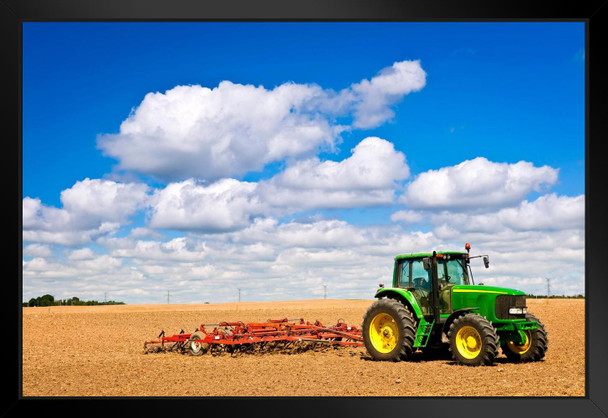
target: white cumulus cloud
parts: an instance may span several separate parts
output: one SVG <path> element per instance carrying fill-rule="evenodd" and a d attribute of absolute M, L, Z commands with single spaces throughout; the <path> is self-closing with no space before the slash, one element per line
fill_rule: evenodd
<path fill-rule="evenodd" d="M 494 234 L 506 231 L 547 231 L 584 230 L 585 214 L 585 206 L 584 195 L 572 197 L 566 196 L 559 196 L 553 193 L 541 196 L 532 202 L 525 200 L 514 207 L 504 208 L 497 211 L 479 214 L 471 213 L 452 213 L 445 211 L 431 215 L 432 222 L 436 224 L 436 230 L 446 233 L 451 230 L 456 233 L 460 232 Z"/>
<path fill-rule="evenodd" d="M 23 242 L 36 242 L 58 243 L 66 245 L 75 245 L 89 242 L 95 237 L 116 231 L 129 217 L 145 206 L 149 188 L 146 184 L 134 183 L 123 184 L 112 181 L 88 178 L 78 182 L 72 187 L 63 191 L 60 196 L 63 207 L 59 208 L 43 205 L 40 199 L 27 197 L 23 198 Z"/>
<path fill-rule="evenodd" d="M 245 85 L 224 81 L 212 89 L 198 85 L 177 86 L 165 92 L 148 93 L 122 124 L 118 133 L 99 135 L 98 146 L 107 155 L 119 160 L 119 168 L 140 172 L 168 181 L 196 178 L 213 181 L 225 177 L 237 177 L 251 171 L 261 170 L 268 163 L 291 158 L 309 157 L 322 149 L 332 150 L 340 140 L 340 133 L 351 127 L 338 124 L 337 118 L 352 118 L 353 127 L 368 128 L 377 126 L 393 116 L 392 106 L 405 95 L 425 86 L 426 75 L 418 61 L 403 61 L 386 68 L 370 80 L 364 80 L 338 92 L 312 84 L 285 83 L 270 89 L 261 86 Z"/>
<path fill-rule="evenodd" d="M 437 170 L 431 170 L 420 174 L 410 183 L 399 201 L 414 209 L 443 210 L 481 210 L 515 205 L 522 201 L 531 191 L 541 191 L 545 187 L 555 184 L 558 177 L 558 170 L 548 166 L 536 167 L 531 162 L 521 161 L 513 164 L 492 162 L 481 156 L 472 160 L 467 160 L 455 166 L 444 167 Z"/>
<path fill-rule="evenodd" d="M 401 210 L 393 213 L 390 217 L 391 221 L 396 222 L 411 223 L 415 223 L 420 221 L 424 219 L 424 214 L 420 212 L 408 210 Z"/>
<path fill-rule="evenodd" d="M 377 137 L 367 137 L 351 150 L 352 156 L 341 161 L 321 161 L 317 158 L 309 159 L 296 162 L 268 181 L 260 183 L 260 196 L 274 208 L 289 208 L 288 212 L 324 208 L 349 208 L 359 206 L 373 206 L 393 203 L 395 190 L 397 183 L 409 177 L 409 167 L 404 154 L 395 150 L 392 143 Z"/>
<path fill-rule="evenodd" d="M 222 179 L 210 185 L 201 184 L 193 179 L 189 179 L 182 182 L 172 183 L 163 189 L 157 191 L 152 199 L 152 214 L 149 225 L 154 228 L 162 228 L 186 230 L 224 231 L 247 226 L 252 216 L 264 214 L 266 207 L 256 195 L 257 183 L 244 182 L 233 179 Z"/>
<path fill-rule="evenodd" d="M 397 102 L 405 95 L 423 88 L 426 83 L 426 74 L 420 65 L 419 61 L 396 62 L 390 67 L 385 68 L 370 80 L 364 80 L 351 86 L 351 90 L 355 98 L 355 117 L 354 126 L 360 128 L 376 127 L 393 117 L 394 113 L 390 106 Z"/>
<path fill-rule="evenodd" d="M 558 196 L 555 193 L 544 195 L 532 202 L 524 201 L 516 208 L 506 208 L 498 212 L 499 219 L 507 226 L 516 230 L 535 230 L 539 229 L 548 230 L 560 230 L 576 228 L 583 229 L 585 220 L 585 200 L 583 195 L 573 197 L 565 196 Z"/>
<path fill-rule="evenodd" d="M 409 168 L 404 154 L 395 150 L 394 145 L 389 141 L 376 137 L 367 137 L 351 150 L 352 156 L 340 162 L 327 160 L 322 162 L 317 158 L 299 161 L 289 166 L 271 181 L 276 185 L 293 189 L 353 190 L 393 188 L 395 181 L 406 179 L 409 175 Z"/>
<path fill-rule="evenodd" d="M 192 179 L 172 183 L 156 191 L 151 201 L 150 227 L 209 232 L 223 232 L 247 227 L 256 217 L 283 215 L 314 209 L 347 208 L 393 203 L 396 183 L 406 178 L 410 172 L 404 154 L 395 150 L 392 143 L 378 137 L 367 137 L 353 149 L 350 157 L 340 161 L 321 161 L 316 158 L 295 162 L 284 171 L 268 180 L 257 182 L 247 182 L 229 178 L 222 179 L 210 184 L 205 184 Z"/>

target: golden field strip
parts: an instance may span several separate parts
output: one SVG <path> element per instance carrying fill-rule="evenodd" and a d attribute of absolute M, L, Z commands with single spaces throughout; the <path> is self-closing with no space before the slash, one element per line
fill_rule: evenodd
<path fill-rule="evenodd" d="M 539 317 L 548 331 L 549 349 L 543 362 L 513 365 L 501 353 L 492 367 L 469 367 L 456 365 L 450 358 L 429 359 L 419 353 L 413 361 L 394 363 L 373 361 L 363 348 L 342 348 L 293 354 L 227 355 L 193 357 L 176 353 L 144 354 L 143 343 L 157 337 L 162 329 L 169 336 L 180 331 L 193 332 L 200 324 L 227 321 L 253 322 L 284 318 L 302 318 L 307 321 L 319 320 L 325 325 L 334 325 L 340 319 L 359 328 L 365 312 L 374 300 L 319 300 L 183 305 L 56 306 L 52 307 L 23 308 L 23 349 L 22 388 L 24 397 L 93 397 L 200 396 L 204 397 L 231 396 L 357 396 L 419 397 L 430 396 L 585 396 L 585 301 L 581 299 L 533 299 L 528 299 L 529 311 Z"/>

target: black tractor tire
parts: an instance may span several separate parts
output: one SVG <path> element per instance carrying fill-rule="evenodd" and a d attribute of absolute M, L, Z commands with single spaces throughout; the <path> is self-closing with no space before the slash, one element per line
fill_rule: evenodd
<path fill-rule="evenodd" d="M 186 344 L 186 349 L 188 354 L 192 356 L 200 356 L 206 353 L 210 345 L 206 343 L 197 342 L 196 340 L 204 339 L 204 335 L 196 333 L 193 333 Z"/>
<path fill-rule="evenodd" d="M 526 314 L 526 321 L 536 321 L 538 324 L 538 328 L 534 330 L 526 331 L 527 341 L 522 345 L 516 345 L 506 339 L 503 341 L 501 338 L 501 349 L 504 355 L 512 362 L 532 362 L 542 360 L 545 356 L 548 346 L 548 334 L 543 324 L 537 317 L 532 314 Z"/>
<path fill-rule="evenodd" d="M 498 337 L 495 329 L 487 319 L 475 313 L 467 313 L 455 319 L 450 326 L 448 332 L 448 336 L 452 357 L 457 363 L 470 366 L 492 365 L 498 353 Z"/>
<path fill-rule="evenodd" d="M 364 344 L 368 352 L 374 360 L 387 361 L 397 361 L 410 359 L 415 351 L 414 346 L 416 331 L 416 323 L 410 311 L 399 301 L 392 299 L 380 299 L 372 304 L 366 312 L 363 318 L 362 330 Z"/>

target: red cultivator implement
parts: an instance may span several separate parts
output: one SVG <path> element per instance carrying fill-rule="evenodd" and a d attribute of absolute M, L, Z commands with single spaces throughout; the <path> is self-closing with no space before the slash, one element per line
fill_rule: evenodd
<path fill-rule="evenodd" d="M 296 352 L 322 346 L 363 346 L 361 330 L 339 321 L 336 325 L 327 327 L 317 321 L 313 324 L 302 319 L 297 320 L 281 319 L 259 323 L 223 322 L 216 324 L 203 324 L 192 334 L 182 332 L 171 336 L 166 336 L 163 330 L 156 340 L 144 342 L 144 353 L 152 353 L 174 351 L 197 356 L 208 352 L 212 354 L 229 353 L 260 353 L 278 350 Z"/>

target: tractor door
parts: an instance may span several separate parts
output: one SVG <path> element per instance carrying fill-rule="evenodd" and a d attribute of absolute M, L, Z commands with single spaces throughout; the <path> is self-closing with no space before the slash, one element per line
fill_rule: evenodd
<path fill-rule="evenodd" d="M 451 311 L 451 286 L 447 287 L 445 283 L 449 282 L 449 276 L 446 267 L 444 255 L 433 252 L 433 256 L 423 259 L 425 267 L 428 271 L 431 278 L 431 290 L 429 293 L 429 300 L 434 321 L 438 324 L 441 322 L 441 314 L 449 314 Z"/>
<path fill-rule="evenodd" d="M 437 266 L 437 280 L 439 288 L 439 308 L 440 314 L 449 314 L 452 312 L 451 303 L 451 290 L 454 284 L 450 282 L 451 264 L 442 259 L 438 259 Z"/>
<path fill-rule="evenodd" d="M 442 258 L 437 258 L 437 281 L 439 292 L 439 306 L 440 314 L 448 314 L 452 313 L 452 289 L 454 285 L 464 285 L 468 284 L 468 276 L 466 266 L 466 260 L 461 258 L 447 255 Z"/>
<path fill-rule="evenodd" d="M 398 265 L 399 283 L 399 287 L 408 289 L 416 298 L 423 315 L 430 315 L 433 313 L 430 300 L 431 278 L 430 271 L 425 270 L 422 260 L 410 259 L 408 260 L 400 260 Z"/>
<path fill-rule="evenodd" d="M 413 288 L 414 288 L 413 292 L 416 296 L 419 302 L 423 315 L 432 315 L 432 308 L 430 299 L 431 281 L 430 272 L 425 270 L 422 260 L 411 260 L 410 264 L 411 268 L 411 275 Z"/>

